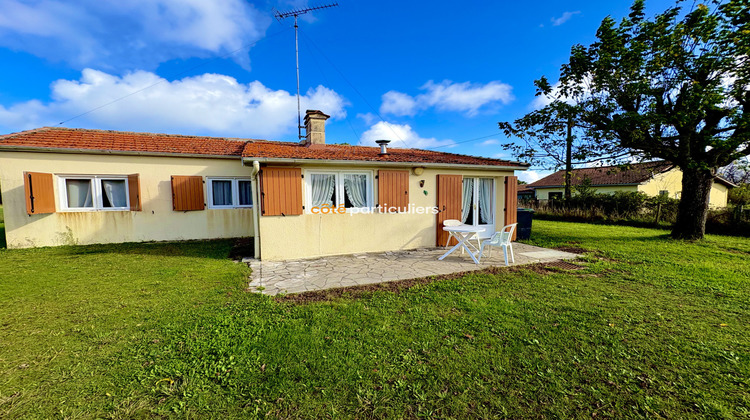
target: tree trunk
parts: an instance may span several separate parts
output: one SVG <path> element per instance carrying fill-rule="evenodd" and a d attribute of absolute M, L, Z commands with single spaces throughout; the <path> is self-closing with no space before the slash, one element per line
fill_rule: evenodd
<path fill-rule="evenodd" d="M 573 127 L 572 117 L 569 117 L 567 127 L 566 150 L 565 163 L 566 167 L 565 171 L 564 192 L 564 197 L 566 202 L 569 202 L 572 196 L 572 145 L 573 141 L 572 132 L 572 125 Z"/>
<path fill-rule="evenodd" d="M 683 172 L 681 197 L 678 209 L 677 219 L 672 231 L 672 237 L 676 239 L 697 240 L 704 238 L 706 221 L 708 212 L 709 196 L 713 182 L 714 174 L 710 171 L 706 170 L 684 169 Z"/>

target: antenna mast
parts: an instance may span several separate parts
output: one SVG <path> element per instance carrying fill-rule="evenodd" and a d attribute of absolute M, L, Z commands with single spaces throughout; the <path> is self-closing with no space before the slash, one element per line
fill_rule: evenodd
<path fill-rule="evenodd" d="M 330 4 L 317 6 L 301 9 L 297 9 L 286 12 L 275 11 L 274 16 L 280 23 L 284 18 L 294 17 L 295 39 L 296 65 L 297 100 L 298 116 L 298 139 L 304 138 L 301 134 L 302 125 L 301 124 L 300 90 L 299 63 L 298 31 L 298 16 L 305 14 L 312 11 L 335 7 L 339 4 L 335 2 Z"/>

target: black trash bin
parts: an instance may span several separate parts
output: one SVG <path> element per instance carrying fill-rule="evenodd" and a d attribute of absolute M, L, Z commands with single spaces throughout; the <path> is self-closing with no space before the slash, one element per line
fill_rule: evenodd
<path fill-rule="evenodd" d="M 533 214 L 535 210 L 526 208 L 517 208 L 517 240 L 529 239 L 531 234 Z"/>

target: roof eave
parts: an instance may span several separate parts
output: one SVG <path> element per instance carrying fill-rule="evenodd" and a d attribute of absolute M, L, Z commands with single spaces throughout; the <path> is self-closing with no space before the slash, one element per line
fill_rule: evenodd
<path fill-rule="evenodd" d="M 479 170 L 493 171 L 504 170 L 527 170 L 529 166 L 503 165 L 455 164 L 449 163 L 425 162 L 404 162 L 382 161 L 350 160 L 307 159 L 278 158 L 250 157 L 243 157 L 243 162 L 251 162 L 256 161 L 263 163 L 294 164 L 292 165 L 313 164 L 339 166 L 372 166 L 417 167 L 436 168 L 455 168 Z"/>
<path fill-rule="evenodd" d="M 217 159 L 237 159 L 241 157 L 240 155 L 223 155 L 211 154 L 189 153 L 151 152 L 147 151 L 129 151 L 107 150 L 94 149 L 74 148 L 60 148 L 38 147 L 7 145 L 0 145 L 0 151 L 23 152 L 50 153 L 85 154 L 108 155 L 141 156 L 166 157 L 206 158 Z"/>
<path fill-rule="evenodd" d="M 592 184 L 591 187 L 599 187 L 620 186 L 636 186 L 644 184 L 642 183 L 620 183 L 616 184 Z M 545 188 L 564 188 L 564 185 L 547 185 L 539 186 L 533 185 L 535 186 L 528 186 L 528 188 L 536 189 Z M 573 187 L 574 187 L 581 184 L 574 184 Z"/>

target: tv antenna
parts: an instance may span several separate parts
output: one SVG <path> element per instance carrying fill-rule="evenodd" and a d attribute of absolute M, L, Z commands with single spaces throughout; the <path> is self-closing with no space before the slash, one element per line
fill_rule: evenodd
<path fill-rule="evenodd" d="M 335 7 L 339 4 L 335 2 L 329 4 L 310 7 L 309 8 L 297 9 L 285 12 L 275 11 L 274 15 L 278 22 L 286 18 L 294 17 L 295 41 L 296 63 L 297 102 L 298 116 L 298 139 L 304 138 L 301 134 L 302 125 L 301 124 L 300 90 L 299 63 L 298 30 L 298 16 L 317 10 Z"/>

